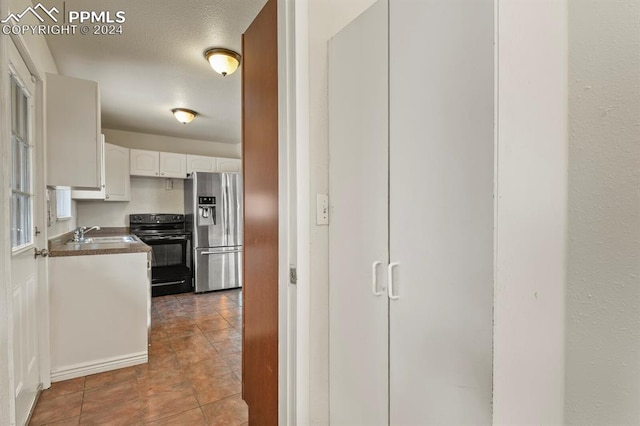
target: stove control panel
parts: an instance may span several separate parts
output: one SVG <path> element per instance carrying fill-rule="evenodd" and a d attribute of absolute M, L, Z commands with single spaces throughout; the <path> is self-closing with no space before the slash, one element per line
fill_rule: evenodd
<path fill-rule="evenodd" d="M 168 214 L 133 214 L 129 215 L 129 224 L 156 224 L 179 223 L 184 223 L 185 219 L 183 214 Z"/>

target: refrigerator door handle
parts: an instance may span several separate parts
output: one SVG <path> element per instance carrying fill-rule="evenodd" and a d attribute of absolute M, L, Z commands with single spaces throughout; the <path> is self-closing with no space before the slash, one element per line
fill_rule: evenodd
<path fill-rule="evenodd" d="M 200 252 L 201 255 L 208 255 L 227 254 L 236 253 L 240 253 L 243 251 L 240 249 L 235 249 L 237 250 L 221 251 L 210 251 Z"/>

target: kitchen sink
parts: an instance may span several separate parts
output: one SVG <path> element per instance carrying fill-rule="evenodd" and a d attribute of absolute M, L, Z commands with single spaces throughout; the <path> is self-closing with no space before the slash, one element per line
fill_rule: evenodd
<path fill-rule="evenodd" d="M 82 241 L 75 241 L 71 240 L 66 243 L 70 245 L 77 244 L 108 244 L 131 243 L 135 243 L 136 239 L 132 236 L 103 236 L 99 237 L 94 237 L 86 238 Z"/>

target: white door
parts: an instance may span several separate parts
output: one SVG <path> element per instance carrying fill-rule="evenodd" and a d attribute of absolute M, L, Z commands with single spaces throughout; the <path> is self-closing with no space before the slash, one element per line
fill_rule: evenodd
<path fill-rule="evenodd" d="M 36 143 L 35 124 L 36 87 L 25 64 L 12 42 L 9 49 L 11 105 L 10 109 L 11 119 L 11 245 L 12 249 L 11 266 L 11 310 L 10 323 L 11 339 L 10 343 L 13 347 L 13 376 L 10 384 L 15 396 L 15 420 L 18 425 L 24 424 L 33 404 L 40 385 L 40 357 L 39 353 L 40 321 L 39 315 L 44 296 L 45 278 L 38 275 L 39 262 L 44 262 L 41 257 L 34 257 L 34 250 L 45 245 L 44 234 L 36 235 L 36 227 L 44 233 L 44 194 L 42 154 Z"/>
<path fill-rule="evenodd" d="M 386 275 L 388 260 L 388 84 L 387 57 L 388 31 L 388 0 L 379 0 L 331 40 L 329 47 L 330 196 L 329 255 L 330 290 L 329 294 L 330 326 L 330 423 L 334 425 L 365 426 L 388 425 L 388 299 L 386 293 Z"/>
<path fill-rule="evenodd" d="M 393 298 L 390 304 L 390 425 L 436 425 L 491 424 L 492 379 L 493 237 L 493 98 L 493 34 L 493 0 L 390 0 L 390 261 L 397 264 L 393 271 Z"/>

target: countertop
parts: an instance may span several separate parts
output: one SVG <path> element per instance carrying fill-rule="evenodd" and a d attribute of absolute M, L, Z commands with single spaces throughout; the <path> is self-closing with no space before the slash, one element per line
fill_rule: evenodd
<path fill-rule="evenodd" d="M 124 227 L 120 228 L 116 227 L 106 227 L 99 230 L 93 230 L 86 234 L 87 238 L 99 236 L 131 236 L 137 241 L 133 243 L 86 244 L 65 244 L 73 238 L 73 232 L 67 233 L 49 240 L 48 247 L 50 257 L 75 256 L 115 254 L 129 253 L 150 252 L 151 248 L 130 232 L 129 228 Z"/>

